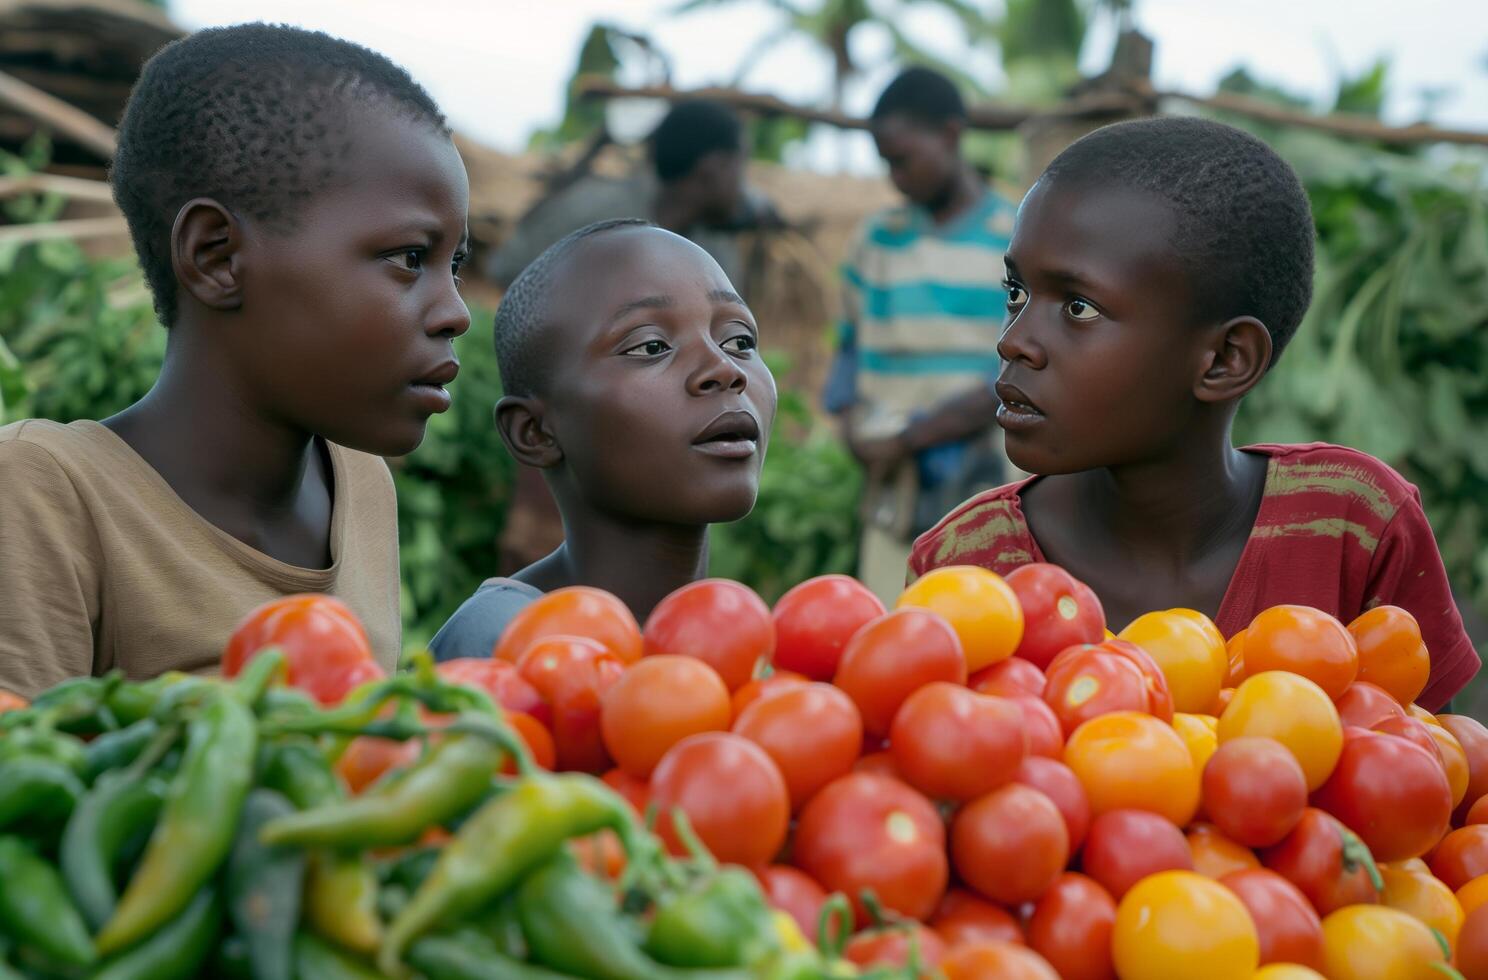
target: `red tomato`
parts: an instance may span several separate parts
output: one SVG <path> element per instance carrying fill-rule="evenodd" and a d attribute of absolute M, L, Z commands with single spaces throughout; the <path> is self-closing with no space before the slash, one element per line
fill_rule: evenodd
<path fill-rule="evenodd" d="M 822 909 L 828 897 L 826 891 L 811 877 L 798 869 L 785 865 L 772 865 L 755 870 L 755 874 L 770 905 L 790 915 L 806 938 L 814 944 L 818 938 Z"/>
<path fill-rule="evenodd" d="M 608 771 L 600 778 L 630 804 L 638 815 L 644 815 L 650 803 L 650 790 L 648 782 L 630 775 L 620 769 L 616 768 Z"/>
<path fill-rule="evenodd" d="M 1042 670 L 1027 660 L 1014 656 L 978 671 L 968 678 L 967 686 L 980 693 L 1012 697 L 1025 694 L 1041 698 L 1046 685 L 1046 679 Z"/>
<path fill-rule="evenodd" d="M 1488 795 L 1484 795 L 1470 806 L 1462 821 L 1463 825 L 1488 824 Z"/>
<path fill-rule="evenodd" d="M 456 658 L 436 664 L 436 672 L 447 681 L 475 686 L 486 692 L 496 703 L 508 711 L 528 714 L 546 726 L 552 723 L 551 708 L 536 689 L 522 677 L 513 663 L 489 658 Z"/>
<path fill-rule="evenodd" d="M 1027 744 L 1027 755 L 1044 757 L 1058 760 L 1063 757 L 1064 745 L 1063 735 L 1059 721 L 1052 710 L 1042 699 L 1029 695 L 1022 695 L 1008 698 L 1023 710 L 1023 721 Z"/>
<path fill-rule="evenodd" d="M 573 637 L 549 636 L 537 641 L 528 648 L 517 665 L 518 671 L 552 706 L 552 732 L 556 746 L 558 768 L 568 771 L 601 772 L 611 766 L 601 732 L 601 711 L 604 695 L 626 671 L 621 661 L 596 641 Z"/>
<path fill-rule="evenodd" d="M 605 747 L 620 768 L 639 778 L 647 778 L 665 752 L 682 739 L 702 732 L 728 730 L 731 714 L 729 690 L 711 667 L 693 658 L 668 655 L 648 657 L 628 668 L 605 694 L 601 714 L 601 729 Z"/>
<path fill-rule="evenodd" d="M 1149 702 L 1148 713 L 1170 725 L 1174 712 L 1174 702 L 1165 676 L 1159 666 L 1149 653 L 1134 643 L 1110 636 L 1099 644 L 1102 648 L 1127 658 L 1137 665 L 1146 679 Z"/>
<path fill-rule="evenodd" d="M 1145 877 L 1166 870 L 1193 870 L 1192 854 L 1183 833 L 1168 820 L 1144 810 L 1118 809 L 1099 815 L 1090 824 L 1082 859 L 1083 870 L 1119 901 L 1132 886 Z"/>
<path fill-rule="evenodd" d="M 983 795 L 1009 782 L 1025 754 L 1022 710 L 1004 698 L 980 694 L 959 685 L 941 681 L 929 683 L 909 696 L 895 715 L 890 734 L 890 751 L 904 780 L 930 797 L 961 802 Z"/>
<path fill-rule="evenodd" d="M 960 878 L 983 895 L 1005 905 L 1035 900 L 1052 884 L 1069 859 L 1069 835 L 1059 810 L 1047 796 L 1029 787 L 1014 782 L 968 803 L 957 812 L 951 824 L 951 857 Z"/>
<path fill-rule="evenodd" d="M 647 619 L 643 632 L 644 655 L 672 654 L 696 657 L 714 668 L 732 692 L 752 680 L 757 664 L 771 658 L 776 646 L 775 626 L 768 607 L 753 590 L 737 582 L 719 579 L 709 579 L 691 583 L 673 592 L 658 604 Z"/>
<path fill-rule="evenodd" d="M 1432 848 L 1449 829 L 1453 803 L 1445 771 L 1431 752 L 1402 738 L 1380 733 L 1346 740 L 1338 764 L 1325 784 L 1314 794 L 1313 802 L 1358 834 L 1378 861 L 1395 861 L 1420 856 Z"/>
<path fill-rule="evenodd" d="M 552 636 L 578 636 L 593 640 L 627 665 L 640 659 L 642 646 L 639 626 L 630 610 L 616 597 L 599 589 L 583 586 L 559 588 L 543 595 L 521 609 L 508 625 L 493 651 L 494 657 L 516 663 L 536 641 Z"/>
<path fill-rule="evenodd" d="M 1062 763 L 1052 759 L 1031 756 L 1024 759 L 1014 775 L 1014 781 L 1037 790 L 1047 796 L 1056 805 L 1064 819 L 1069 838 L 1069 849 L 1072 854 L 1078 851 L 1085 841 L 1091 818 L 1089 801 L 1083 787 L 1071 769 Z"/>
<path fill-rule="evenodd" d="M 1259 868 L 1260 864 L 1253 851 L 1235 842 L 1210 823 L 1197 822 L 1188 826 L 1185 837 L 1190 849 L 1195 872 L 1205 877 L 1217 880 L 1228 874 L 1239 871 Z"/>
<path fill-rule="evenodd" d="M 1024 943 L 1023 933 L 1016 920 L 1004 909 L 966 889 L 953 888 L 946 892 L 930 924 L 950 948 L 966 943 L 988 941 Z"/>
<path fill-rule="evenodd" d="M 1429 858 L 1431 873 L 1455 891 L 1460 889 L 1474 878 L 1488 874 L 1488 825 L 1476 824 L 1455 830 L 1446 836 Z"/>
<path fill-rule="evenodd" d="M 749 705 L 762 698 L 771 696 L 790 687 L 808 683 L 809 679 L 803 675 L 787 671 L 777 671 L 769 676 L 752 680 L 733 693 L 731 700 L 731 717 L 736 720 Z"/>
<path fill-rule="evenodd" d="M 656 766 L 650 783 L 651 799 L 658 809 L 657 831 L 675 855 L 687 852 L 674 830 L 672 816 L 674 808 L 681 808 L 699 839 L 718 861 L 754 867 L 768 863 L 782 847 L 790 818 L 786 785 L 777 766 L 763 750 L 749 740 L 729 733 L 710 732 L 691 736 L 672 747 Z"/>
<path fill-rule="evenodd" d="M 1006 577 L 1006 581 L 1016 594 L 1024 614 L 1024 634 L 1014 654 L 1041 668 L 1047 667 L 1057 654 L 1069 646 L 1099 643 L 1105 632 L 1105 618 L 1099 599 L 1090 588 L 1057 565 L 1033 563 L 1019 567 Z"/>
<path fill-rule="evenodd" d="M 1455 964 L 1466 980 L 1488 980 L 1488 902 L 1466 915 L 1460 931 Z"/>
<path fill-rule="evenodd" d="M 1317 970 L 1323 970 L 1323 936 L 1319 917 L 1305 895 L 1287 879 L 1268 869 L 1261 868 L 1234 872 L 1221 878 L 1220 882 L 1237 895 L 1246 907 L 1257 930 L 1260 946 L 1260 963 L 1295 963 Z"/>
<path fill-rule="evenodd" d="M 1440 724 L 1455 737 L 1463 750 L 1468 762 L 1469 778 L 1468 787 L 1463 802 L 1457 811 L 1457 816 L 1464 817 L 1474 802 L 1488 793 L 1488 728 L 1475 719 L 1464 715 L 1444 714 L 1437 717 Z"/>
<path fill-rule="evenodd" d="M 829 784 L 809 802 L 800 817 L 793 844 L 793 861 L 827 889 L 845 893 L 853 902 L 860 924 L 869 919 L 858 898 L 864 888 L 871 888 L 884 908 L 921 920 L 931 915 L 945 889 L 948 875 L 944 824 L 934 806 L 920 794 L 897 779 L 869 773 L 852 773 Z"/>
<path fill-rule="evenodd" d="M 1047 682 L 1043 697 L 1058 718 L 1066 737 L 1083 723 L 1091 718 L 1117 711 L 1149 712 L 1150 705 L 1145 678 L 1136 664 L 1127 658 L 1096 646 L 1086 645 L 1068 649 L 1057 656 L 1049 666 L 1046 676 Z"/>
<path fill-rule="evenodd" d="M 10 711 L 23 709 L 29 706 L 30 702 L 26 699 L 12 692 L 0 688 L 0 714 Z"/>
<path fill-rule="evenodd" d="M 392 769 L 406 767 L 418 758 L 420 751 L 419 740 L 401 741 L 373 736 L 360 736 L 353 739 L 336 762 L 334 768 L 352 794 L 358 794 Z"/>
<path fill-rule="evenodd" d="M 1366 681 L 1355 681 L 1335 701 L 1341 721 L 1346 726 L 1355 726 L 1368 729 L 1372 728 L 1378 723 L 1392 717 L 1406 718 L 1404 710 L 1386 691 Z"/>
<path fill-rule="evenodd" d="M 939 964 L 947 980 L 1059 980 L 1059 975 L 1040 955 L 1018 944 L 993 941 L 985 941 L 961 945 L 951 950 Z"/>
<path fill-rule="evenodd" d="M 812 578 L 792 588 L 777 601 L 773 614 L 776 636 L 774 663 L 779 669 L 797 672 L 814 680 L 831 681 L 849 639 L 858 629 L 887 612 L 882 603 L 868 588 L 849 576 L 833 574 Z"/>
<path fill-rule="evenodd" d="M 1347 905 L 1377 903 L 1379 898 L 1363 862 L 1370 860 L 1366 850 L 1347 843 L 1353 835 L 1340 822 L 1320 809 L 1309 807 L 1292 832 L 1278 844 L 1258 853 L 1263 865 L 1283 876 L 1301 891 L 1321 916 Z"/>
<path fill-rule="evenodd" d="M 1335 617 L 1316 609 L 1298 605 L 1279 605 L 1259 613 L 1246 630 L 1244 653 L 1247 674 L 1251 676 L 1268 671 L 1288 671 L 1307 677 L 1324 690 L 1330 698 L 1337 699 L 1358 676 L 1359 654 L 1353 635 Z"/>
<path fill-rule="evenodd" d="M 1113 980 L 1115 974 L 1111 951 L 1111 937 L 1116 915 L 1116 904 L 1111 895 L 1096 881 L 1081 874 L 1067 872 L 1061 875 L 1038 902 L 1028 924 L 1028 945 L 1045 958 L 1064 980 Z"/>
<path fill-rule="evenodd" d="M 925 684 L 939 680 L 965 684 L 967 673 L 958 636 L 939 615 L 916 608 L 904 608 L 888 614 L 865 625 L 849 641 L 833 682 L 852 698 L 862 714 L 865 730 L 871 735 L 887 736 L 894 716 L 905 699 Z"/>
<path fill-rule="evenodd" d="M 794 686 L 751 704 L 735 721 L 732 730 L 762 747 L 778 765 L 786 782 L 793 812 L 797 811 L 825 785 L 852 770 L 861 750 L 862 722 L 857 708 L 846 694 L 831 685 L 813 682 Z"/>
<path fill-rule="evenodd" d="M 1206 764 L 1202 778 L 1202 796 L 1208 817 L 1227 837 L 1247 847 L 1264 847 L 1276 844 L 1295 827 L 1307 805 L 1308 797 L 1305 775 L 1292 754 L 1278 742 L 1267 737 L 1244 736 L 1222 743 Z"/>
<path fill-rule="evenodd" d="M 626 866 L 626 853 L 618 836 L 613 830 L 605 829 L 594 833 L 569 839 L 566 845 L 582 869 L 591 875 L 611 880 L 618 879 Z"/>
<path fill-rule="evenodd" d="M 556 744 L 549 730 L 537 719 L 524 713 L 508 712 L 505 717 L 507 722 L 525 744 L 535 764 L 543 769 L 552 770 L 556 764 Z M 508 760 L 503 767 L 503 772 L 514 775 L 517 771 L 515 760 Z"/>
<path fill-rule="evenodd" d="M 1373 732 L 1386 734 L 1405 739 L 1423 749 L 1442 767 L 1445 775 L 1445 763 L 1441 747 L 1437 741 L 1429 732 L 1426 725 L 1414 718 L 1402 715 L 1384 718 L 1369 729 Z M 1363 730 L 1350 728 L 1345 730 L 1346 741 L 1352 735 L 1356 735 Z"/>
<path fill-rule="evenodd" d="M 848 942 L 843 952 L 843 959 L 860 967 L 884 966 L 903 968 L 909 964 L 912 945 L 917 945 L 918 961 L 923 967 L 938 963 L 945 954 L 946 946 L 941 937 L 920 923 L 913 923 L 907 927 L 890 927 L 865 931 L 857 934 Z"/>
<path fill-rule="evenodd" d="M 892 755 L 887 749 L 864 754 L 853 766 L 853 771 L 874 773 L 891 777 L 903 781 L 894 763 Z"/>
<path fill-rule="evenodd" d="M 376 667 L 366 632 L 350 609 L 341 601 L 323 594 L 302 594 L 275 600 L 255 608 L 237 625 L 225 649 L 221 663 L 223 676 L 235 677 L 252 657 L 267 647 L 279 647 L 285 654 L 286 683 L 309 693 L 322 704 L 334 704 L 369 677 L 367 663 Z M 383 675 L 379 669 L 372 676 Z"/>

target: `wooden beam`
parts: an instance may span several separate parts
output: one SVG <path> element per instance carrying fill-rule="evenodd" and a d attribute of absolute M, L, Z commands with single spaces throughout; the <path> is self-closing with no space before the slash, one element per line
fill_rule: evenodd
<path fill-rule="evenodd" d="M 54 239 L 86 239 L 128 234 L 128 227 L 123 217 L 101 217 L 99 218 L 75 219 L 51 222 L 0 226 L 0 245 L 25 244 Z"/>
<path fill-rule="evenodd" d="M 116 148 L 117 137 L 114 129 L 72 105 L 5 72 L 0 72 L 0 103 L 6 104 L 63 135 L 67 136 L 97 153 L 105 159 L 111 158 Z"/>
<path fill-rule="evenodd" d="M 20 177 L 0 178 L 0 199 L 32 193 L 56 193 L 73 199 L 113 204 L 110 186 L 102 181 L 42 173 Z"/>

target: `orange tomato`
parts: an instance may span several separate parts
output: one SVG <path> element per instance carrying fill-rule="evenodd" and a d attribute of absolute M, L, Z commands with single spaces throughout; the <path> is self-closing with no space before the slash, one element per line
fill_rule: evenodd
<path fill-rule="evenodd" d="M 1221 689 L 1218 696 L 1212 713 L 1217 717 L 1223 713 L 1233 699 L 1236 688 L 1232 687 L 1226 687 Z"/>
<path fill-rule="evenodd" d="M 628 802 L 638 815 L 644 815 L 650 803 L 650 788 L 648 782 L 630 775 L 617 767 L 602 774 L 601 780 Z"/>
<path fill-rule="evenodd" d="M 1204 767 L 1219 745 L 1217 733 L 1218 719 L 1210 715 L 1179 713 L 1174 714 L 1172 726 L 1188 748 L 1197 769 L 1202 773 Z"/>
<path fill-rule="evenodd" d="M 620 876 L 626 866 L 626 854 L 619 838 L 613 830 L 605 829 L 595 833 L 571 839 L 567 842 L 567 847 L 581 868 L 591 875 L 612 880 Z"/>
<path fill-rule="evenodd" d="M 930 571 L 905 589 L 895 602 L 895 608 L 920 607 L 937 613 L 951 625 L 960 639 L 968 673 L 977 671 L 1010 656 L 1018 646 L 1024 631 L 1023 612 L 1014 592 L 1001 577 L 985 569 L 972 566 L 950 566 Z"/>
<path fill-rule="evenodd" d="M 992 940 L 964 944 L 954 947 L 939 964 L 947 980 L 1059 980 L 1059 976 L 1043 957 L 1019 944 Z"/>
<path fill-rule="evenodd" d="M 1380 897 L 1383 905 L 1406 912 L 1442 934 L 1450 945 L 1455 946 L 1464 915 L 1461 904 L 1449 887 L 1428 873 L 1415 873 L 1388 866 L 1381 866 L 1379 870 L 1385 885 Z"/>
<path fill-rule="evenodd" d="M 1286 963 L 1276 963 L 1263 966 L 1252 976 L 1251 980 L 1327 980 L 1323 976 L 1310 968 L 1296 964 Z"/>
<path fill-rule="evenodd" d="M 1246 678 L 1246 669 L 1244 659 L 1244 650 L 1246 630 L 1242 629 L 1228 640 L 1226 647 L 1228 665 L 1224 686 L 1228 688 L 1236 687 Z"/>
<path fill-rule="evenodd" d="M 0 714 L 13 710 L 18 710 L 28 707 L 30 702 L 24 698 L 7 690 L 0 689 Z"/>
<path fill-rule="evenodd" d="M 790 688 L 753 704 L 733 722 L 732 731 L 758 744 L 778 765 L 786 783 L 792 810 L 797 812 L 824 785 L 852 770 L 861 750 L 863 735 L 861 714 L 846 693 L 828 684 L 813 682 Z"/>
<path fill-rule="evenodd" d="M 1451 888 L 1459 890 L 1474 879 L 1488 874 L 1488 825 L 1473 825 L 1455 830 L 1448 834 L 1431 854 L 1428 863 L 1433 874 Z"/>
<path fill-rule="evenodd" d="M 1488 980 L 1488 912 L 1480 907 L 1466 917 L 1461 931 L 1459 945 L 1456 951 L 1455 965 L 1467 980 Z"/>
<path fill-rule="evenodd" d="M 1294 673 L 1269 670 L 1249 676 L 1241 685 L 1219 720 L 1218 735 L 1220 743 L 1242 736 L 1260 736 L 1273 738 L 1287 748 L 1302 767 L 1309 791 L 1319 788 L 1332 772 L 1342 751 L 1343 733 L 1338 713 L 1331 699 L 1315 682 Z"/>
<path fill-rule="evenodd" d="M 1212 824 L 1196 823 L 1189 828 L 1186 837 L 1193 857 L 1194 871 L 1206 877 L 1217 880 L 1230 873 L 1261 868 L 1260 862 L 1252 851 L 1230 839 Z"/>
<path fill-rule="evenodd" d="M 351 741 L 336 762 L 334 768 L 352 794 L 358 794 L 392 769 L 406 767 L 419 757 L 421 743 L 417 740 L 401 741 L 373 736 L 358 736 Z"/>
<path fill-rule="evenodd" d="M 1441 727 L 1441 721 L 1428 710 L 1414 703 L 1405 706 L 1406 713 L 1411 717 L 1426 724 L 1434 726 Z"/>
<path fill-rule="evenodd" d="M 1086 721 L 1071 735 L 1066 745 L 1064 760 L 1086 789 L 1093 817 L 1114 809 L 1134 808 L 1156 813 L 1181 827 L 1189 823 L 1198 807 L 1200 792 L 1200 772 L 1186 744 L 1174 729 L 1149 715 L 1138 712 L 1115 712 Z"/>
<path fill-rule="evenodd" d="M 607 750 L 619 768 L 638 778 L 647 778 L 666 751 L 687 736 L 703 732 L 728 730 L 731 713 L 729 692 L 715 671 L 701 660 L 675 655 L 659 655 L 645 658 L 628 668 L 604 695 L 601 711 L 601 732 Z"/>
<path fill-rule="evenodd" d="M 1359 667 L 1359 655 L 1353 636 L 1337 619 L 1322 611 L 1305 606 L 1279 605 L 1261 612 L 1247 628 L 1244 644 L 1244 655 L 1248 676 L 1267 671 L 1290 671 L 1311 679 L 1332 698 L 1339 697 L 1356 678 Z"/>
<path fill-rule="evenodd" d="M 1435 742 L 1440 754 L 1443 766 L 1446 772 L 1451 793 L 1453 809 L 1463 802 L 1466 796 L 1471 778 L 1468 759 L 1462 745 L 1453 734 L 1440 724 L 1429 724 L 1422 726 Z"/>
<path fill-rule="evenodd" d="M 1163 612 L 1150 612 L 1139 617 L 1118 634 L 1118 638 L 1137 644 L 1149 654 L 1162 670 L 1172 696 L 1175 711 L 1192 713 L 1208 711 L 1212 708 L 1228 673 L 1228 659 L 1223 638 L 1210 620 L 1194 610 L 1174 609 Z"/>
<path fill-rule="evenodd" d="M 542 722 L 530 715 L 518 712 L 507 712 L 504 718 L 525 744 L 535 764 L 541 768 L 552 771 L 556 764 L 556 746 L 552 735 Z M 503 770 L 511 774 L 516 774 L 515 762 L 509 759 Z"/>
<path fill-rule="evenodd" d="M 1488 875 L 1480 875 L 1470 880 L 1457 889 L 1455 896 L 1465 916 L 1470 915 L 1480 907 L 1488 904 Z"/>
<path fill-rule="evenodd" d="M 1488 728 L 1476 719 L 1464 715 L 1444 714 L 1438 717 L 1439 722 L 1458 742 L 1465 754 L 1469 772 L 1468 788 L 1458 815 L 1464 817 L 1472 804 L 1488 794 Z"/>
<path fill-rule="evenodd" d="M 577 636 L 595 641 L 628 665 L 639 660 L 642 652 L 641 632 L 633 614 L 618 598 L 601 590 L 585 586 L 570 586 L 547 593 L 520 610 L 507 626 L 493 652 L 493 656 L 516 663 L 532 644 L 543 638 L 556 635 Z"/>
<path fill-rule="evenodd" d="M 804 675 L 789 671 L 777 671 L 768 676 L 752 680 L 733 692 L 731 700 L 732 718 L 737 719 L 749 705 L 758 699 L 772 695 L 792 686 L 808 683 L 809 679 Z"/>
<path fill-rule="evenodd" d="M 1430 675 L 1430 658 L 1416 619 L 1408 611 L 1392 605 L 1381 605 L 1364 612 L 1346 627 L 1354 639 L 1358 652 L 1359 668 L 1358 679 L 1372 683 L 1385 690 L 1401 704 L 1411 704 L 1425 687 Z"/>
<path fill-rule="evenodd" d="M 1246 907 L 1234 893 L 1217 882 L 1189 871 L 1168 871 L 1152 875 L 1135 885 L 1122 899 L 1118 907 L 1112 943 L 1116 972 L 1124 980 L 1169 980 L 1176 977 L 1203 977 L 1207 980 L 1250 980 L 1259 963 L 1259 938 Z"/>

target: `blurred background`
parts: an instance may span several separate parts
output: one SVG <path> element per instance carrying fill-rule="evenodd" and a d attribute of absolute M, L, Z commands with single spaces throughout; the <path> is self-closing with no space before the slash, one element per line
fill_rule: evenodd
<path fill-rule="evenodd" d="M 0 0 L 0 423 L 20 417 L 103 418 L 140 396 L 152 382 L 165 343 L 104 180 L 116 124 L 139 66 L 161 45 L 191 30 L 254 19 L 321 29 L 385 52 L 425 85 L 449 116 L 470 173 L 474 261 L 465 287 L 475 324 L 463 341 L 454 410 L 433 420 L 425 444 L 393 465 L 399 490 L 406 641 L 423 643 L 484 577 L 518 567 L 552 545 L 553 515 L 529 503 L 489 421 L 500 388 L 490 344 L 491 316 L 505 278 L 496 255 L 548 203 L 585 180 L 625 181 L 647 167 L 644 139 L 676 100 L 701 93 L 732 107 L 745 123 L 748 185 L 772 219 L 732 228 L 739 285 L 755 309 L 783 398 L 755 513 L 715 533 L 712 573 L 747 581 L 769 599 L 810 575 L 856 568 L 862 471 L 820 406 L 840 314 L 839 269 L 864 219 L 899 200 L 864 126 L 878 93 L 904 65 L 927 64 L 955 80 L 971 110 L 964 154 L 997 192 L 1014 203 L 1049 158 L 1082 133 L 1112 121 L 1157 113 L 1207 114 L 1263 137 L 1297 168 L 1311 197 L 1320 239 L 1314 308 L 1284 360 L 1243 406 L 1239 438 L 1247 442 L 1337 441 L 1383 457 L 1419 486 L 1470 631 L 1483 651 L 1488 600 L 1488 19 L 1480 0 L 1419 0 L 1407 10 L 1386 2 L 1143 0 L 554 0 L 547 3 L 361 0 Z M 1488 712 L 1483 682 L 1467 696 L 1480 718 Z"/>

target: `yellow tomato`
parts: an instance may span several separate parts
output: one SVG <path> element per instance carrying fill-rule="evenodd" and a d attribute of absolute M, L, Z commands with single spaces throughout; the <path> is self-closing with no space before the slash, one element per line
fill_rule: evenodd
<path fill-rule="evenodd" d="M 1200 613 L 1186 609 L 1174 609 L 1163 612 L 1152 612 L 1142 615 L 1120 632 L 1117 636 L 1143 648 L 1155 661 L 1167 680 L 1176 711 L 1194 713 L 1212 710 L 1228 671 L 1228 658 L 1222 636 L 1210 621 Z"/>
<path fill-rule="evenodd" d="M 1388 866 L 1379 868 L 1384 883 L 1381 899 L 1384 905 L 1407 913 L 1440 932 L 1454 948 L 1464 917 L 1464 910 L 1450 888 L 1428 873 L 1415 873 Z"/>
<path fill-rule="evenodd" d="M 1430 964 L 1445 962 L 1443 950 L 1427 926 L 1416 918 L 1396 909 L 1374 905 L 1352 905 L 1337 910 L 1323 919 L 1325 973 L 1332 980 L 1440 980 L 1442 973 Z"/>
<path fill-rule="evenodd" d="M 1262 867 L 1254 852 L 1224 835 L 1218 828 L 1206 823 L 1194 823 L 1188 831 L 1186 837 L 1192 855 L 1194 871 L 1206 877 L 1217 880 L 1233 872 L 1256 869 Z"/>
<path fill-rule="evenodd" d="M 1410 716 L 1431 726 L 1438 727 L 1442 727 L 1440 721 L 1431 712 L 1417 704 L 1411 703 L 1406 708 L 1407 712 Z"/>
<path fill-rule="evenodd" d="M 1072 733 L 1065 747 L 1064 762 L 1073 770 L 1086 792 L 1094 817 L 1113 809 L 1132 808 L 1146 810 L 1163 816 L 1179 827 L 1186 826 L 1196 812 L 1200 794 L 1200 772 L 1182 738 L 1168 725 L 1144 712 L 1112 712 L 1086 721 Z"/>
<path fill-rule="evenodd" d="M 1023 612 L 1015 593 L 1000 576 L 983 568 L 971 566 L 950 566 L 930 571 L 906 588 L 897 599 L 895 608 L 916 607 L 927 609 L 943 617 L 953 628 L 961 641 L 969 672 L 974 672 L 1009 657 L 1021 641 L 1024 628 Z"/>
<path fill-rule="evenodd" d="M 1296 964 L 1284 963 L 1275 963 L 1263 967 L 1252 976 L 1252 980 L 1327 980 L 1322 975 L 1307 967 Z"/>
<path fill-rule="evenodd" d="M 1454 809 L 1464 800 L 1471 778 L 1469 765 L 1466 754 L 1461 744 L 1453 734 L 1438 723 L 1425 726 L 1427 731 L 1434 739 L 1440 752 L 1451 792 Z"/>
<path fill-rule="evenodd" d="M 1172 726 L 1186 745 L 1197 769 L 1201 774 L 1207 762 L 1217 749 L 1218 743 L 1217 731 L 1218 719 L 1209 715 L 1179 713 L 1174 714 Z"/>
<path fill-rule="evenodd" d="M 1259 944 L 1256 929 L 1244 905 L 1228 888 L 1198 874 L 1185 871 L 1167 871 L 1147 877 L 1131 888 L 1120 902 L 1112 935 L 1112 950 L 1116 971 L 1121 980 L 1169 980 L 1183 976 L 1211 980 L 1250 980 L 1259 963 Z"/>
<path fill-rule="evenodd" d="M 1226 645 L 1228 662 L 1228 668 L 1225 683 L 1225 687 L 1236 687 L 1245 679 L 1246 671 L 1244 660 L 1244 647 L 1247 630 L 1243 629 L 1230 638 Z"/>
<path fill-rule="evenodd" d="M 1478 908 L 1484 905 L 1488 905 L 1488 875 L 1481 875 L 1471 880 L 1458 889 L 1455 896 L 1463 913 L 1464 917 L 1471 914 Z"/>
<path fill-rule="evenodd" d="M 1304 677 L 1285 671 L 1266 671 L 1247 678 L 1236 690 L 1232 700 L 1219 719 L 1218 736 L 1220 744 L 1240 736 L 1260 736 L 1273 738 L 1289 750 L 1303 769 L 1309 790 L 1316 790 L 1325 782 L 1337 763 L 1343 744 L 1342 726 L 1336 707 L 1321 687 Z"/>

